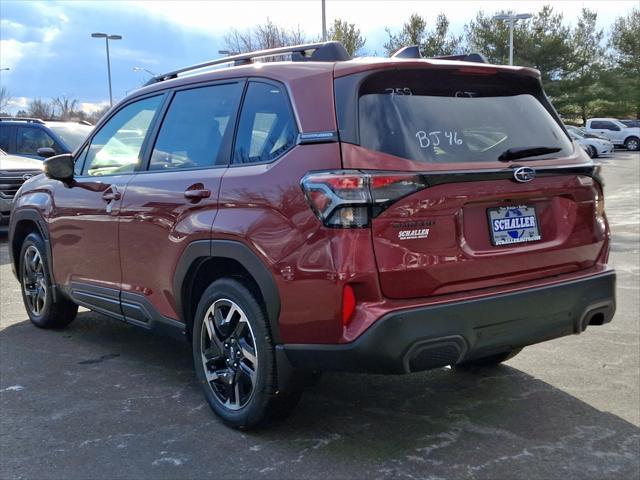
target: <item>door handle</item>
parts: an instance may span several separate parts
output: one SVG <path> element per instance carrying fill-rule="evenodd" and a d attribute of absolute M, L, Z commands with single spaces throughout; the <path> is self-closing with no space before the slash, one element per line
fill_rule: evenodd
<path fill-rule="evenodd" d="M 205 198 L 209 198 L 211 195 L 211 190 L 204 188 L 204 184 L 196 184 L 187 188 L 184 193 L 185 198 L 195 201 Z"/>
<path fill-rule="evenodd" d="M 115 186 L 111 186 L 102 194 L 102 198 L 106 201 L 111 202 L 109 201 L 120 200 L 121 196 L 121 194 L 117 189 Z"/>

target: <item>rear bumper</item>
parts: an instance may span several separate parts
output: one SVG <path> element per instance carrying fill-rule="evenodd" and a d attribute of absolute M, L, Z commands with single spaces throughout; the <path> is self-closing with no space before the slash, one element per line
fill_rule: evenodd
<path fill-rule="evenodd" d="M 377 373 L 405 373 L 436 368 L 507 351 L 559 337 L 581 333 L 590 325 L 600 325 L 611 321 L 615 312 L 615 271 L 608 270 L 600 274 L 563 283 L 472 300 L 392 312 L 381 318 L 352 343 L 339 345 L 288 344 L 278 346 L 278 357 L 297 369 L 346 371 Z"/>

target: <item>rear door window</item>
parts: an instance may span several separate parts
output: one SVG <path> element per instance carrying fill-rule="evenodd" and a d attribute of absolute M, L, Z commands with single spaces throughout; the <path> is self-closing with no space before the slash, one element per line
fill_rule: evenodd
<path fill-rule="evenodd" d="M 359 139 L 362 147 L 422 163 L 484 162 L 496 161 L 506 149 L 544 147 L 559 149 L 555 153 L 533 157 L 536 159 L 567 155 L 572 152 L 571 142 L 556 121 L 538 99 L 535 92 L 516 81 L 509 82 L 491 75 L 431 70 L 376 72 L 362 83 L 358 103 Z"/>
<path fill-rule="evenodd" d="M 273 161 L 288 150 L 295 144 L 297 132 L 295 121 L 285 93 L 281 87 L 271 84 L 259 82 L 251 82 L 248 87 L 243 104 L 234 151 L 233 164 L 240 164 L 264 163 Z"/>
<path fill-rule="evenodd" d="M 159 170 L 208 167 L 218 164 L 228 164 L 229 148 L 225 157 L 222 147 L 225 136 L 230 135 L 234 129 L 230 119 L 235 118 L 242 91 L 243 83 L 230 83 L 179 91 L 175 94 L 164 120 L 154 147 L 149 168 L 151 170 Z"/>

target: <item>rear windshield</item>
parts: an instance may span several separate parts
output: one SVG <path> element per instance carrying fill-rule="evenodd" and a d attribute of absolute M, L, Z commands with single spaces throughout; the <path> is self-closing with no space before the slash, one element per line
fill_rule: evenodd
<path fill-rule="evenodd" d="M 506 150 L 534 147 L 549 147 L 558 151 L 529 158 L 540 159 L 569 155 L 572 151 L 572 144 L 558 124 L 536 97 L 541 94 L 535 80 L 520 76 L 491 73 L 480 74 L 462 71 L 414 70 L 398 70 L 370 75 L 361 85 L 358 102 L 359 142 L 362 147 L 423 163 L 480 162 L 496 161 Z"/>

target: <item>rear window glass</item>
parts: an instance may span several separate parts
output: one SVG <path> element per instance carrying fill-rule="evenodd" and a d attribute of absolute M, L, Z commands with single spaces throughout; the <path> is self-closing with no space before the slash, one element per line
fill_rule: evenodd
<path fill-rule="evenodd" d="M 365 148 L 423 163 L 480 162 L 496 161 L 505 150 L 517 148 L 547 147 L 561 149 L 555 153 L 531 157 L 537 159 L 568 155 L 573 151 L 570 140 L 537 98 L 525 79 L 508 83 L 494 74 L 475 74 L 432 70 L 410 71 L 379 72 L 367 78 L 361 86 L 358 107 L 360 145 Z"/>

